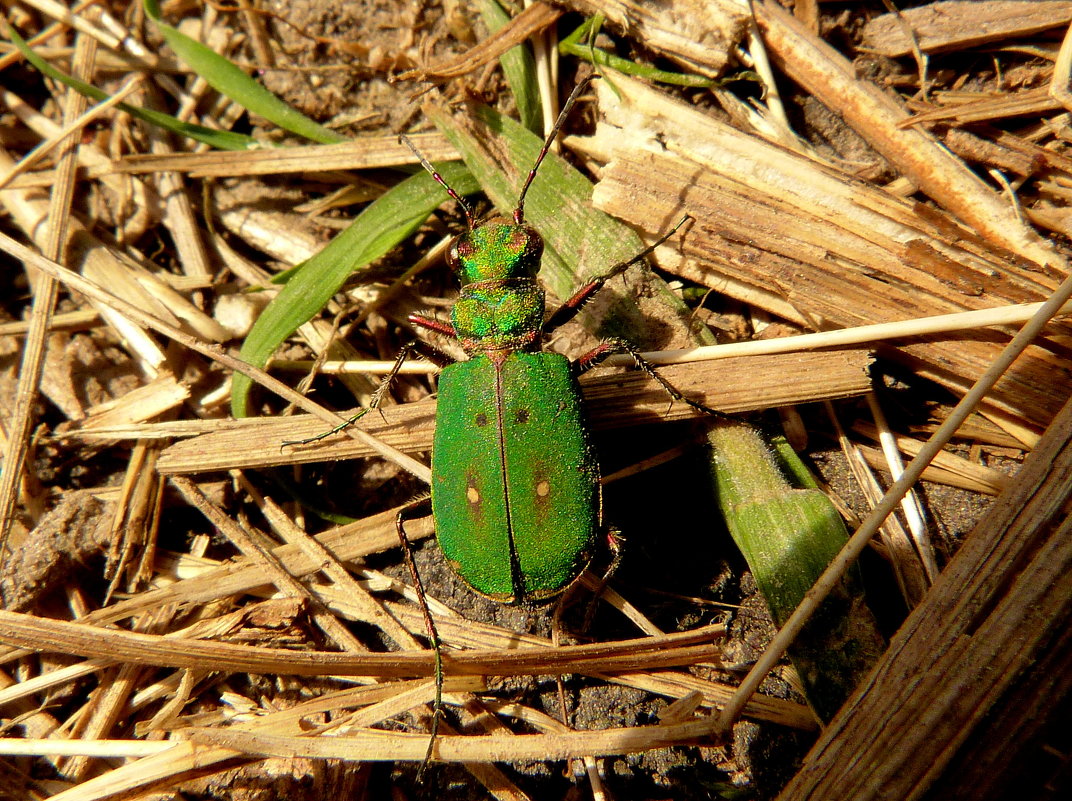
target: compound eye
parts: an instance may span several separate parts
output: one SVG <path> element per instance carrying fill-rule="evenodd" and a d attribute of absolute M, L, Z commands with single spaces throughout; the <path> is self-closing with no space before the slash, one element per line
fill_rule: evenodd
<path fill-rule="evenodd" d="M 532 244 L 532 230 L 525 226 L 517 226 L 512 233 L 510 244 L 511 249 L 519 253 L 528 250 Z"/>
<path fill-rule="evenodd" d="M 465 238 L 465 233 L 455 238 L 450 245 L 447 255 L 447 262 L 449 267 L 453 270 L 458 270 L 462 265 L 462 260 L 468 258 L 472 255 L 473 249 L 472 243 Z"/>
<path fill-rule="evenodd" d="M 519 252 L 523 252 L 533 259 L 538 260 L 543 252 L 544 244 L 542 237 L 535 229 L 526 225 L 520 228 L 516 237 Z"/>

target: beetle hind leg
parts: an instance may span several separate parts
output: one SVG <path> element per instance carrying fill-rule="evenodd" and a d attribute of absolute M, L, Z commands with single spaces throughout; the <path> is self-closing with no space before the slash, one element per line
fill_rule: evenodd
<path fill-rule="evenodd" d="M 427 516 L 431 511 L 431 496 L 426 494 L 415 499 L 401 508 L 396 516 L 396 528 L 404 559 L 418 597 L 428 636 L 430 647 L 434 654 L 434 672 L 435 692 L 432 717 L 426 754 L 418 770 L 416 778 L 419 783 L 432 758 L 441 719 L 443 715 L 443 696 L 444 676 L 441 643 L 425 594 L 424 587 L 413 556 L 411 544 L 405 530 L 406 520 Z"/>
<path fill-rule="evenodd" d="M 605 531 L 607 553 L 611 556 L 609 562 L 600 576 L 585 584 L 592 594 L 586 608 L 581 627 L 582 632 L 588 631 L 592 624 L 599 604 L 611 580 L 620 566 L 622 561 L 624 540 L 619 529 L 612 525 L 607 525 Z"/>

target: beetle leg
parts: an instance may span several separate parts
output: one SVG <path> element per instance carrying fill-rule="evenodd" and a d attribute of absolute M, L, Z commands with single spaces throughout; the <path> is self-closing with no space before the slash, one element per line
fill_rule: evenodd
<path fill-rule="evenodd" d="M 423 585 L 413 557 L 411 546 L 404 527 L 406 521 L 421 516 L 427 516 L 431 510 L 431 499 L 429 494 L 416 499 L 400 509 L 396 517 L 396 529 L 402 549 L 402 553 L 417 593 L 435 662 L 435 693 L 429 739 L 426 754 L 418 770 L 416 778 L 419 783 L 432 757 L 442 713 L 442 699 L 444 679 L 441 645 L 437 630 L 426 599 Z"/>
<path fill-rule="evenodd" d="M 574 365 L 578 375 L 582 374 L 595 368 L 612 355 L 623 352 L 620 340 L 608 340 L 602 342 L 593 349 L 575 360 Z"/>
<path fill-rule="evenodd" d="M 646 248 L 630 259 L 615 264 L 603 274 L 593 279 L 582 287 L 559 307 L 544 323 L 542 331 L 547 334 L 572 319 L 589 300 L 611 279 L 632 265 L 641 261 L 676 233 L 686 221 L 693 219 L 690 215 L 685 214 L 677 224 L 650 246 Z"/>
<path fill-rule="evenodd" d="M 557 646 L 558 633 L 563 627 L 563 618 L 565 610 L 573 604 L 583 592 L 588 591 L 593 595 L 587 604 L 580 632 L 586 632 L 590 627 L 600 600 L 611 579 L 621 564 L 623 538 L 619 529 L 614 526 L 605 526 L 603 530 L 606 538 L 606 549 L 610 557 L 610 561 L 600 577 L 596 577 L 590 566 L 580 579 L 569 586 L 563 595 L 557 600 L 552 617 L 552 637 Z"/>
<path fill-rule="evenodd" d="M 592 623 L 600 601 L 607 586 L 621 564 L 623 553 L 622 545 L 624 540 L 619 529 L 612 525 L 607 525 L 606 533 L 607 550 L 611 557 L 608 565 L 592 589 L 592 597 L 587 606 L 581 628 L 582 633 L 588 631 Z"/>
<path fill-rule="evenodd" d="M 375 410 L 379 411 L 384 398 L 391 384 L 399 373 L 403 364 L 412 352 L 418 349 L 417 341 L 411 341 L 402 347 L 391 369 L 373 393 L 368 406 L 359 410 L 352 416 L 331 429 L 306 439 L 291 441 L 284 441 L 281 447 L 296 445 L 305 445 L 322 440 L 347 428 L 357 422 L 370 411 Z"/>
<path fill-rule="evenodd" d="M 720 412 L 686 396 L 678 390 L 664 378 L 660 374 L 651 363 L 644 359 L 637 347 L 623 339 L 610 339 L 603 342 L 591 351 L 576 360 L 575 365 L 579 375 L 592 369 L 614 354 L 624 353 L 631 356 L 637 368 L 642 370 L 662 387 L 673 401 L 682 402 L 701 412 L 714 416 L 721 416 Z"/>
<path fill-rule="evenodd" d="M 453 339 L 457 339 L 457 334 L 452 324 L 417 314 L 412 314 L 408 316 L 409 322 L 415 325 L 440 334 Z"/>

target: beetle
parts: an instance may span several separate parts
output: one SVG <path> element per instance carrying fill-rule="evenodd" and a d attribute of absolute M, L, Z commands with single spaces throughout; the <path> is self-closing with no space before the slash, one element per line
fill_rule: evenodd
<path fill-rule="evenodd" d="M 591 561 L 600 522 L 599 473 L 585 422 L 575 371 L 567 357 L 539 349 L 544 329 L 544 294 L 535 281 L 543 246 L 540 235 L 515 212 L 514 220 L 495 218 L 459 236 L 450 247 L 449 262 L 461 280 L 461 293 L 451 312 L 452 328 L 468 358 L 441 370 L 432 460 L 431 504 L 439 546 L 452 568 L 478 593 L 505 604 L 549 599 L 571 584 Z M 410 317 L 415 324 L 427 324 L 420 317 Z"/>
<path fill-rule="evenodd" d="M 476 592 L 503 604 L 547 601 L 569 587 L 591 562 L 602 523 L 599 472 L 584 417 L 582 397 L 576 377 L 616 353 L 625 352 L 673 397 L 709 414 L 716 412 L 674 390 L 627 341 L 609 339 L 575 361 L 542 349 L 543 337 L 570 320 L 607 281 L 643 258 L 678 230 L 687 216 L 650 247 L 585 284 L 552 315 L 545 319 L 545 295 L 537 280 L 544 243 L 539 233 L 524 221 L 524 197 L 561 126 L 588 80 L 574 88 L 528 175 L 511 217 L 498 216 L 476 223 L 468 206 L 406 138 L 402 137 L 426 169 L 462 207 L 469 227 L 451 242 L 447 259 L 461 286 L 449 324 L 415 314 L 408 317 L 413 324 L 457 339 L 468 358 L 441 369 L 432 456 L 431 508 L 438 543 L 451 568 Z M 398 533 L 405 543 L 404 523 L 419 505 L 399 512 Z"/>

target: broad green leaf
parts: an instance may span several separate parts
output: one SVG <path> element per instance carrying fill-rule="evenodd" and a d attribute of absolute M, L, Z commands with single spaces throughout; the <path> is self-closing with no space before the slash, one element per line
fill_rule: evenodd
<path fill-rule="evenodd" d="M 346 137 L 322 126 L 299 112 L 266 89 L 230 61 L 204 45 L 163 22 L 158 0 L 144 0 L 144 6 L 147 14 L 157 26 L 168 44 L 178 56 L 215 89 L 251 112 L 261 116 L 288 131 L 321 143 L 333 143 L 347 141 Z"/>
<path fill-rule="evenodd" d="M 423 172 L 412 176 L 391 189 L 367 207 L 351 224 L 316 255 L 299 266 L 279 294 L 261 314 L 242 346 L 241 358 L 251 364 L 262 368 L 276 348 L 300 326 L 317 314 L 353 273 L 381 257 L 414 232 L 446 198 L 446 194 L 430 175 Z M 439 174 L 460 194 L 469 194 L 479 189 L 472 176 L 458 163 L 438 165 Z M 234 375 L 232 389 L 232 411 L 235 417 L 247 416 L 250 380 L 242 375 Z"/>

